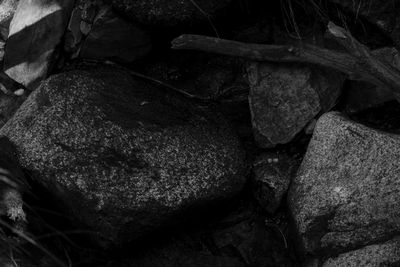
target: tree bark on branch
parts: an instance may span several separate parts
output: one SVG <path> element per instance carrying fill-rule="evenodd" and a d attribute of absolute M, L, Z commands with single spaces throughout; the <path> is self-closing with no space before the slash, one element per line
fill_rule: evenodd
<path fill-rule="evenodd" d="M 272 45 L 252 44 L 198 35 L 182 35 L 172 41 L 172 49 L 178 49 L 197 50 L 231 56 L 235 56 L 257 61 L 284 62 L 295 62 L 312 64 L 333 69 L 347 75 L 349 79 L 354 80 L 365 81 L 376 85 L 385 87 L 391 90 L 399 102 L 400 100 L 400 70 L 384 60 L 375 56 L 368 48 L 360 43 L 347 31 L 331 22 L 329 22 L 327 32 L 329 37 L 345 48 L 346 52 L 331 50 L 308 44 L 303 44 L 298 46 L 290 45 Z"/>

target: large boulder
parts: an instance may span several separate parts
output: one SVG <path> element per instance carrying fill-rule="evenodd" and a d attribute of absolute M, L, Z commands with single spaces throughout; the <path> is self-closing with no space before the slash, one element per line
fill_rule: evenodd
<path fill-rule="evenodd" d="M 32 173 L 35 179 L 65 203 L 70 212 L 94 231 L 103 245 L 122 243 L 142 236 L 177 219 L 185 219 L 185 211 L 229 198 L 240 190 L 244 183 L 244 170 L 243 153 L 237 137 L 225 119 L 217 112 L 196 106 L 196 104 L 134 78 L 125 72 L 108 67 L 96 67 L 90 70 L 76 70 L 49 77 L 27 100 L 8 123 L 1 129 L 0 134 L 7 136 L 17 145 L 21 164 Z"/>
<path fill-rule="evenodd" d="M 300 132 L 319 114 L 332 108 L 340 94 L 343 82 L 343 78 L 340 74 L 329 71 L 312 69 L 306 66 L 297 65 L 262 63 L 255 62 L 250 64 L 247 70 L 250 89 L 249 102 L 251 113 L 254 136 L 259 146 L 267 148 L 276 146 L 278 144 L 285 144 L 289 142 Z"/>
<path fill-rule="evenodd" d="M 128 17 L 136 21 L 146 24 L 151 25 L 174 26 L 174 25 L 197 21 L 207 21 L 211 15 L 220 9 L 227 6 L 231 0 L 107 0 L 114 7 Z"/>
<path fill-rule="evenodd" d="M 398 175 L 400 168 L 400 136 L 375 130 L 350 120 L 335 111 L 324 115 L 318 121 L 311 141 L 299 171 L 291 186 L 288 200 L 297 233 L 300 240 L 299 247 L 306 254 L 323 257 L 349 251 L 366 245 L 375 244 L 391 239 L 400 229 L 400 186 Z"/>

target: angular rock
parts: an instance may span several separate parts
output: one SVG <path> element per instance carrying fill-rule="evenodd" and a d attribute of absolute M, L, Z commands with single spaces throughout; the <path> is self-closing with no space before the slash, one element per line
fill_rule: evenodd
<path fill-rule="evenodd" d="M 400 151 L 400 136 L 375 130 L 350 120 L 335 111 L 324 115 L 319 119 L 311 141 L 298 173 L 291 186 L 288 201 L 299 240 L 299 248 L 306 254 L 323 256 L 346 252 L 367 245 L 390 239 L 400 230 L 400 185 L 398 180 Z"/>
<path fill-rule="evenodd" d="M 382 266 L 400 266 L 400 241 L 399 237 L 394 239 L 380 244 L 367 246 L 363 248 L 353 251 L 342 254 L 334 258 L 329 259 L 323 263 L 323 267 L 347 266 L 350 267 L 367 266 L 365 267 Z"/>
<path fill-rule="evenodd" d="M 3 40 L 6 40 L 8 36 L 9 28 L 10 23 L 12 19 L 17 8 L 17 6 L 19 2 L 19 0 L 2 0 L 0 6 L 0 35 Z"/>
<path fill-rule="evenodd" d="M 296 171 L 299 164 L 297 161 L 285 154 L 267 153 L 258 157 L 253 164 L 254 180 L 254 194 L 260 205 L 270 213 L 274 213 L 280 205 L 283 197 L 286 193 L 289 187 L 290 182 Z"/>
<path fill-rule="evenodd" d="M 238 139 L 228 123 L 219 113 L 198 107 L 186 99 L 172 95 L 141 80 L 136 80 L 126 72 L 107 67 L 97 67 L 91 70 L 77 70 L 50 77 L 25 102 L 11 120 L 1 129 L 0 134 L 7 136 L 17 145 L 21 164 L 32 173 L 35 179 L 66 204 L 72 214 L 98 234 L 98 241 L 105 246 L 130 241 L 169 223 L 175 219 L 183 219 L 187 210 L 208 205 L 230 197 L 240 190 L 245 182 L 243 152 Z"/>
<path fill-rule="evenodd" d="M 260 63 L 252 63 L 248 69 L 248 77 L 250 88 L 249 102 L 252 115 L 252 120 L 254 135 L 259 146 L 266 148 L 290 142 L 309 122 L 321 112 L 327 111 L 332 108 L 341 92 L 343 77 L 339 74 L 330 72 L 323 70 L 316 71 L 304 66 L 296 65 Z"/>
<path fill-rule="evenodd" d="M 103 60 L 108 59 L 114 60 L 120 62 L 129 63 L 146 55 L 151 50 L 151 43 L 150 38 L 145 31 L 124 20 L 116 15 L 109 6 L 104 6 L 98 13 L 95 19 L 92 27 L 81 49 L 80 56 L 84 58 Z"/>
<path fill-rule="evenodd" d="M 73 7 L 74 1 L 70 0 L 33 0 L 31 1 L 20 1 L 10 25 L 9 37 L 6 44 L 4 60 L 4 70 L 11 78 L 29 88 L 32 89 L 36 88 L 41 80 L 45 78 L 54 65 L 53 59 L 54 59 L 56 48 L 59 44 L 69 20 L 70 14 Z"/>
<path fill-rule="evenodd" d="M 231 0 L 151 0 L 106 0 L 115 8 L 130 18 L 141 23 L 150 25 L 169 26 L 173 26 L 178 24 L 189 23 L 200 20 L 205 21 L 218 10 L 227 6 Z"/>

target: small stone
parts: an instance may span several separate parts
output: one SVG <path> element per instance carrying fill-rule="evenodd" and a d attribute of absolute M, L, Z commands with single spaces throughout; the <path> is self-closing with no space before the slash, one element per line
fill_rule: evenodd
<path fill-rule="evenodd" d="M 288 189 L 292 177 L 293 177 L 298 165 L 297 161 L 284 154 L 279 154 L 279 159 L 268 153 L 260 156 L 256 159 L 253 165 L 254 177 L 254 193 L 255 197 L 263 208 L 269 212 L 274 213 L 280 205 L 282 200 Z"/>
<path fill-rule="evenodd" d="M 247 70 L 248 76 L 248 80 L 250 87 L 249 102 L 251 113 L 254 136 L 259 146 L 265 148 L 273 147 L 279 144 L 285 144 L 291 141 L 311 121 L 319 114 L 332 108 L 340 94 L 343 81 L 343 77 L 336 73 L 328 72 L 323 70 L 317 71 L 303 66 L 282 64 L 260 63 L 251 63 Z"/>

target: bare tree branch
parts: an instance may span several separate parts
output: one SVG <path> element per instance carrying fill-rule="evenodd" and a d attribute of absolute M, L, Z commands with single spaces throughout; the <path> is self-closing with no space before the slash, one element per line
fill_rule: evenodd
<path fill-rule="evenodd" d="M 196 50 L 214 53 L 231 56 L 236 56 L 258 61 L 283 62 L 295 62 L 313 64 L 333 69 L 341 72 L 347 74 L 349 79 L 369 82 L 379 86 L 383 86 L 389 88 L 400 102 L 400 71 L 389 63 L 374 56 L 368 48 L 360 43 L 346 30 L 330 22 L 328 26 L 328 32 L 334 40 L 341 44 L 347 51 L 347 53 L 326 49 L 312 45 L 307 44 L 303 44 L 299 46 L 289 45 L 271 45 L 251 44 L 210 37 L 197 35 L 183 35 L 173 40 L 172 45 L 172 49 L 185 49 Z"/>

